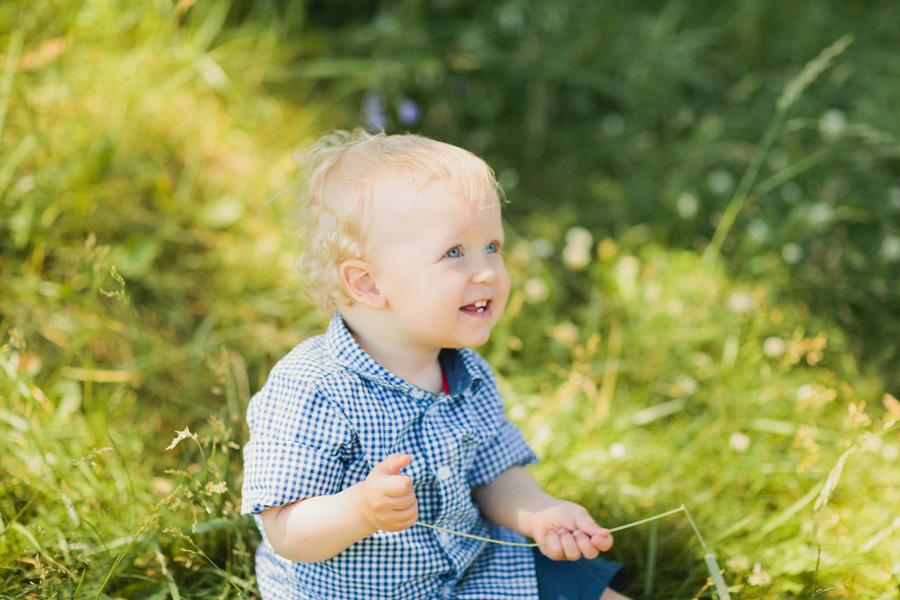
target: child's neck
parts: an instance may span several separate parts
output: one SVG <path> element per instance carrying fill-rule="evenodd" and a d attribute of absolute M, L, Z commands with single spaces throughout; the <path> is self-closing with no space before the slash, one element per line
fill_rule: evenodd
<path fill-rule="evenodd" d="M 344 321 L 354 338 L 370 357 L 387 370 L 404 380 L 423 389 L 437 394 L 443 391 L 443 378 L 438 358 L 440 350 L 425 352 L 395 343 L 385 336 L 380 336 L 373 332 L 367 331 L 366 327 L 356 324 L 344 314 Z"/>

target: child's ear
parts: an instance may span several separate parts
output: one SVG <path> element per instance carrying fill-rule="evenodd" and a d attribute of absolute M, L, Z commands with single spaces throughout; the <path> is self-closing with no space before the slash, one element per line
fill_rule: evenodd
<path fill-rule="evenodd" d="M 365 261 L 357 259 L 350 259 L 341 263 L 339 270 L 341 280 L 350 297 L 355 301 L 379 310 L 385 306 L 385 298 L 378 288 L 372 273 L 372 265 Z"/>

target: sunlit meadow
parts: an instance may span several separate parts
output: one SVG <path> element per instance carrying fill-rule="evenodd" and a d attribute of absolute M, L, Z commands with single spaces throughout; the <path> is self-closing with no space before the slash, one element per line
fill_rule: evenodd
<path fill-rule="evenodd" d="M 832 256 L 812 234 L 839 220 L 851 270 L 863 268 L 852 229 L 873 218 L 849 206 L 810 200 L 798 181 L 819 148 L 851 147 L 846 134 L 865 139 L 851 151 L 881 179 L 887 214 L 897 185 L 880 168 L 894 141 L 848 121 L 848 110 L 803 117 L 789 114 L 817 82 L 831 90 L 852 39 L 835 35 L 801 56 L 794 74 L 773 93 L 751 142 L 723 142 L 720 114 L 672 114 L 668 126 L 700 137 L 673 138 L 670 153 L 689 157 L 704 143 L 734 151 L 727 165 L 711 162 L 701 176 L 682 180 L 651 150 L 650 135 L 629 129 L 668 99 L 644 94 L 645 112 L 626 110 L 643 85 L 639 68 L 669 69 L 668 64 L 637 63 L 616 110 L 597 110 L 598 164 L 615 162 L 606 149 L 611 137 L 668 185 L 659 199 L 616 169 L 568 172 L 567 180 L 584 179 L 603 202 L 561 201 L 528 185 L 551 182 L 560 165 L 533 148 L 521 156 L 503 152 L 478 119 L 497 116 L 500 91 L 482 88 L 489 27 L 506 41 L 533 27 L 524 4 L 504 3 L 489 21 L 472 21 L 466 41 L 444 66 L 425 57 L 406 73 L 391 53 L 406 49 L 392 33 L 398 22 L 430 27 L 414 9 L 357 14 L 333 48 L 328 9 L 306 33 L 303 7 L 274 2 L 37 2 L 0 4 L 0 598 L 257 598 L 253 569 L 256 529 L 239 513 L 244 409 L 277 358 L 328 321 L 303 300 L 291 222 L 297 172 L 292 154 L 328 128 L 377 121 L 453 138 L 490 154 L 509 196 L 506 260 L 515 281 L 506 316 L 482 351 L 496 368 L 509 410 L 543 460 L 534 473 L 552 492 L 587 504 L 606 527 L 623 526 L 685 506 L 697 530 L 682 512 L 617 532 L 612 557 L 627 563 L 628 593 L 636 598 L 717 598 L 697 531 L 716 558 L 732 598 L 897 598 L 900 575 L 900 404 L 892 394 L 876 350 L 862 351 L 854 316 L 823 310 L 797 290 L 797 277 L 815 283 Z M 528 114 L 497 123 L 497 131 L 519 132 L 530 144 L 550 140 L 551 75 L 525 93 Z M 675 2 L 654 18 L 637 11 L 629 26 L 689 47 L 692 37 L 675 26 L 690 10 Z M 880 282 L 900 257 L 894 224 L 884 218 L 871 257 Z M 805 225 L 802 236 L 788 237 L 772 207 L 754 201 L 775 193 Z M 364 60 L 340 54 L 374 41 L 382 52 Z M 686 54 L 675 72 L 707 73 Z M 460 108 L 462 88 L 486 102 Z M 590 121 L 591 102 L 581 97 L 574 111 Z M 621 216 L 633 209 L 636 216 L 600 224 L 600 212 Z M 391 88 L 407 78 L 427 94 Z M 655 220 L 635 208 L 656 201 Z M 588 72 L 566 85 L 591 85 Z M 554 42 L 552 18 L 540 30 Z"/>

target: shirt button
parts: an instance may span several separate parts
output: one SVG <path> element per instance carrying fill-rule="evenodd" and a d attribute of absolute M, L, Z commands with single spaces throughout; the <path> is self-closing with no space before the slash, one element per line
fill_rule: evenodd
<path fill-rule="evenodd" d="M 446 546 L 450 545 L 450 534 L 444 531 L 440 531 L 438 536 L 439 540 L 442 545 Z"/>
<path fill-rule="evenodd" d="M 415 399 L 417 400 L 421 400 L 425 397 L 425 393 L 423 390 L 419 389 L 415 389 L 411 391 L 410 396 Z"/>
<path fill-rule="evenodd" d="M 447 465 L 443 465 L 438 468 L 436 473 L 438 478 L 442 480 L 448 480 L 452 475 L 452 471 Z"/>

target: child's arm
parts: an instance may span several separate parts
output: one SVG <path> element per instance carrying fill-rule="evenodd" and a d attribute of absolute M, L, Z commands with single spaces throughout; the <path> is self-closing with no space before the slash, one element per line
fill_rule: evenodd
<path fill-rule="evenodd" d="M 408 476 L 399 474 L 400 470 L 410 464 L 411 456 L 402 454 L 393 454 L 374 467 L 365 480 L 336 494 L 308 498 L 291 504 L 269 508 L 261 513 L 263 523 L 267 538 L 277 553 L 295 562 L 314 562 L 331 558 L 351 545 L 379 530 L 400 531 L 413 525 L 418 520 L 418 507 L 411 480 Z"/>
<path fill-rule="evenodd" d="M 576 560 L 582 557 L 596 558 L 600 551 L 607 551 L 612 547 L 613 539 L 609 531 L 597 525 L 585 508 L 577 504 L 560 500 L 543 492 L 532 476 L 524 467 L 512 466 L 486 485 L 473 489 L 473 498 L 479 505 L 484 516 L 495 524 L 514 530 L 542 544 L 540 551 L 553 560 Z"/>

